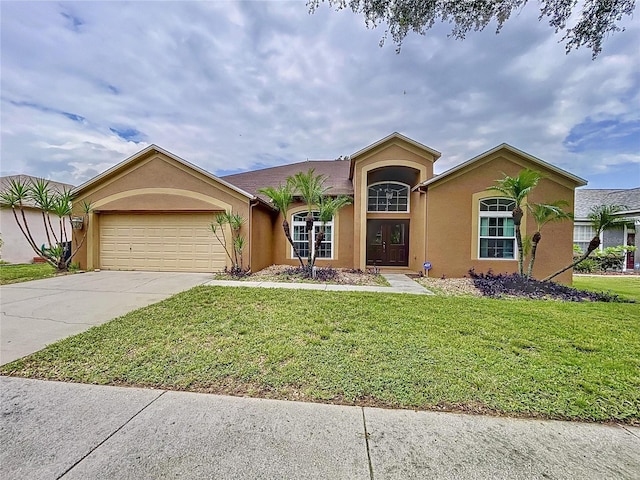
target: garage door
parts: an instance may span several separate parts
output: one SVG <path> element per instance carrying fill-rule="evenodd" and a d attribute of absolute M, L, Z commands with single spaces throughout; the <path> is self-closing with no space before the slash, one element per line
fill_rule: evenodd
<path fill-rule="evenodd" d="M 223 248 L 214 236 L 209 226 L 213 219 L 213 214 L 146 214 L 142 215 L 130 214 L 101 214 L 100 219 L 100 264 L 102 269 L 121 270 L 184 271 L 191 272 L 212 272 L 224 270 L 226 255 Z"/>

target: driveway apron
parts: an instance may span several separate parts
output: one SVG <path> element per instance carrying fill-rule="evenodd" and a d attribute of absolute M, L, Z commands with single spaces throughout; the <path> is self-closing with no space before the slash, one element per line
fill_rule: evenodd
<path fill-rule="evenodd" d="M 4 364 L 37 351 L 49 344 L 68 336 L 77 334 L 133 310 L 159 301 L 180 292 L 205 283 L 211 279 L 211 274 L 200 273 L 143 272 L 102 271 L 62 276 L 28 282 L 0 286 L 0 364 Z"/>

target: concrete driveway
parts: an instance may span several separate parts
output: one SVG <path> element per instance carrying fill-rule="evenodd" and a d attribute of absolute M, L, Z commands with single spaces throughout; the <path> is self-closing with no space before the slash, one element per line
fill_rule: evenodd
<path fill-rule="evenodd" d="M 211 280 L 211 274 L 199 273 L 135 272 L 102 271 L 71 275 L 0 286 L 0 364 L 4 364 L 37 351 L 58 340 L 84 331 L 92 326 L 101 324 L 135 309 L 154 303 L 180 292 Z"/>

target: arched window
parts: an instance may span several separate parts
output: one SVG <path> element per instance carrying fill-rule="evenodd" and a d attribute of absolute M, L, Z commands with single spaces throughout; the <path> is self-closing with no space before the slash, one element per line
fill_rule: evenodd
<path fill-rule="evenodd" d="M 297 249 L 302 258 L 307 258 L 309 253 L 309 238 L 306 229 L 306 221 L 307 211 L 296 213 L 292 215 L 292 238 Z M 333 237 L 333 217 L 332 220 L 324 225 L 324 237 L 318 250 L 317 258 L 324 259 L 332 259 L 334 246 Z M 312 212 L 314 219 L 312 234 L 313 246 L 312 257 L 315 253 L 315 247 L 316 237 L 323 227 L 323 223 L 319 221 L 319 211 Z M 296 256 L 291 248 L 292 259 Z"/>
<path fill-rule="evenodd" d="M 373 184 L 368 187 L 368 212 L 409 212 L 409 186 L 399 182 L 381 182 Z"/>
<path fill-rule="evenodd" d="M 515 259 L 516 255 L 515 240 L 515 230 L 512 215 L 512 211 L 515 207 L 515 201 L 505 198 L 486 198 L 479 201 L 479 258 L 488 258 Z"/>

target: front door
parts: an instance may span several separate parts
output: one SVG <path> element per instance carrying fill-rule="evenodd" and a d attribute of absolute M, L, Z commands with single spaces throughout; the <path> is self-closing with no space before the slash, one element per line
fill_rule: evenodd
<path fill-rule="evenodd" d="M 626 270 L 633 270 L 635 261 L 635 252 L 631 251 L 626 251 Z M 627 233 L 627 246 L 635 246 L 635 233 Z"/>
<path fill-rule="evenodd" d="M 408 266 L 409 248 L 409 220 L 368 220 L 367 227 L 367 265 L 384 266 Z"/>

